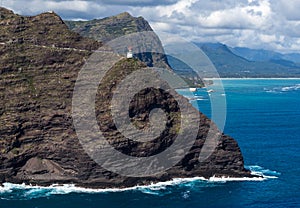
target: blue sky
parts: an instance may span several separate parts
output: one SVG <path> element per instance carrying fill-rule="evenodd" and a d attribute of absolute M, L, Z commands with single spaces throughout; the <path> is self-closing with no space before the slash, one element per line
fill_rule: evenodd
<path fill-rule="evenodd" d="M 66 19 L 88 19 L 101 18 L 117 14 L 126 11 L 130 12 L 134 16 L 142 16 L 149 21 L 152 27 L 156 31 L 162 31 L 171 32 L 179 35 L 191 41 L 208 42 L 221 42 L 233 46 L 243 46 L 253 48 L 258 48 L 269 49 L 284 52 L 300 52 L 300 0 L 192 0 L 167 0 L 163 1 L 151 0 L 43 0 L 2 0 L 2 5 L 11 9 L 20 14 L 29 15 L 35 15 L 46 11 L 53 10 Z"/>

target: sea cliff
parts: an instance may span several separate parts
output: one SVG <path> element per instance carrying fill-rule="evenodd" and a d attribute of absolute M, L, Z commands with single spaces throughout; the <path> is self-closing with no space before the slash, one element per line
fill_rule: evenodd
<path fill-rule="evenodd" d="M 77 33 L 71 31 L 57 14 L 50 12 L 31 17 L 20 16 L 4 8 L 0 8 L 0 117 L 0 182 L 24 183 L 41 185 L 73 183 L 79 186 L 96 188 L 119 187 L 126 187 L 154 182 L 165 181 L 177 178 L 202 176 L 206 178 L 213 176 L 240 177 L 251 177 L 251 172 L 245 169 L 242 153 L 236 141 L 232 138 L 221 133 L 213 123 L 204 115 L 192 107 L 185 98 L 178 95 L 183 102 L 190 106 L 190 116 L 200 118 L 198 135 L 192 147 L 186 155 L 173 167 L 156 175 L 144 177 L 127 177 L 108 171 L 95 162 L 84 150 L 77 136 L 73 122 L 72 111 L 72 100 L 73 92 L 78 73 L 92 53 L 100 47 L 103 43 L 91 39 L 82 37 Z M 111 68 L 105 77 L 105 85 L 100 85 L 97 94 L 95 111 L 98 123 L 106 138 L 115 149 L 126 154 L 137 157 L 144 157 L 158 153 L 169 147 L 176 137 L 176 125 L 179 121 L 175 115 L 180 113 L 175 101 L 168 93 L 153 89 L 147 89 L 140 92 L 138 97 L 131 102 L 130 109 L 132 120 L 141 129 L 146 128 L 149 121 L 149 113 L 153 106 L 161 106 L 169 116 L 165 134 L 150 142 L 142 143 L 133 142 L 123 137 L 117 130 L 109 113 L 109 102 L 112 98 L 112 93 L 120 81 L 130 73 L 146 67 L 146 64 L 136 59 L 127 59 L 120 57 L 119 61 Z M 218 143 L 212 154 L 205 161 L 199 162 L 198 157 L 210 128 L 217 135 L 221 135 Z"/>

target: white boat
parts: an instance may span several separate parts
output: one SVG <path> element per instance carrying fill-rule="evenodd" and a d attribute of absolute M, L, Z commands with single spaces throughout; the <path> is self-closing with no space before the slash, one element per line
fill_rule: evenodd
<path fill-rule="evenodd" d="M 197 88 L 190 88 L 188 89 L 192 92 L 196 92 L 197 90 Z"/>
<path fill-rule="evenodd" d="M 206 91 L 209 93 L 215 92 L 213 91 L 215 90 L 211 89 Z"/>

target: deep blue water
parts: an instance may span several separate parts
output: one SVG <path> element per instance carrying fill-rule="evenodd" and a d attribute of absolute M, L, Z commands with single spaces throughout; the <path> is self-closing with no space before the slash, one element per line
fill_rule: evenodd
<path fill-rule="evenodd" d="M 73 188 L 55 188 L 41 189 L 25 187 L 17 187 L 7 183 L 5 188 L 0 188 L 0 207 L 62 207 L 66 208 L 87 207 L 120 207 L 124 208 L 135 207 L 159 207 L 163 208 L 170 207 L 191 207 L 195 208 L 208 207 L 300 207 L 300 153 L 300 80 L 276 80 L 247 79 L 243 80 L 223 80 L 227 102 L 227 120 L 225 128 L 225 133 L 230 135 L 237 140 L 243 153 L 246 165 L 254 171 L 262 173 L 269 177 L 263 181 L 254 181 L 216 182 L 196 180 L 177 183 L 177 185 L 163 185 L 146 188 L 141 187 L 131 190 L 90 193 L 89 190 L 77 190 Z M 207 93 L 202 90 L 197 96 L 204 96 L 199 100 L 190 101 L 197 107 L 210 116 L 210 105 Z M 184 90 L 179 93 L 185 94 Z"/>

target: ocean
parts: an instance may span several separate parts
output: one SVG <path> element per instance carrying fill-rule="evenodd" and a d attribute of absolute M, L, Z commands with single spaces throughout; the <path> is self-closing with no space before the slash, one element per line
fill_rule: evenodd
<path fill-rule="evenodd" d="M 107 190 L 94 190 L 75 187 L 71 185 L 44 187 L 34 187 L 22 185 L 6 184 L 0 188 L 0 207 L 45 208 L 62 207 L 66 208 L 87 207 L 108 208 L 119 207 L 125 208 L 138 207 L 180 208 L 223 207 L 300 207 L 300 118 L 300 79 L 224 79 L 223 84 L 225 89 L 227 104 L 227 118 L 224 132 L 237 140 L 242 151 L 247 168 L 256 173 L 265 176 L 263 180 L 237 179 L 232 180 L 215 178 L 208 181 L 200 178 L 188 179 L 175 179 L 169 182 L 161 183 L 145 187 L 135 187 L 124 190 L 113 189 Z M 190 102 L 210 117 L 210 103 L 209 96 L 205 89 L 201 89 L 192 97 Z M 188 90 L 178 90 L 182 95 L 187 95 Z"/>

